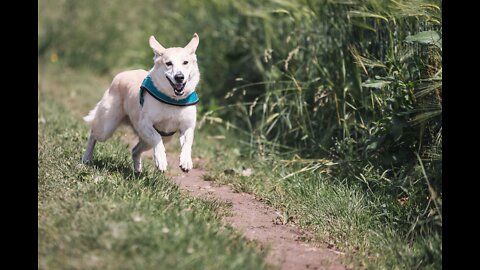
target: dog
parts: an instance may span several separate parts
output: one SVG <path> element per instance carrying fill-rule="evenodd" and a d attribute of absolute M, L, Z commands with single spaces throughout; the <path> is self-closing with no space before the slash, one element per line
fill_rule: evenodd
<path fill-rule="evenodd" d="M 118 126 L 122 123 L 129 124 L 134 130 L 139 140 L 132 150 L 133 167 L 136 172 L 142 172 L 141 153 L 153 148 L 153 157 L 156 168 L 163 173 L 167 170 L 167 161 L 164 144 L 172 139 L 174 133 L 179 132 L 181 149 L 179 166 L 185 172 L 190 171 L 193 167 L 191 156 L 196 120 L 196 105 L 199 100 L 195 90 L 200 78 L 200 74 L 197 62 L 196 52 L 199 42 L 199 36 L 195 33 L 193 37 L 185 47 L 164 48 L 152 35 L 149 39 L 149 44 L 154 54 L 154 64 L 150 71 L 142 70 L 133 70 L 121 72 L 115 76 L 111 84 L 95 107 L 83 118 L 90 128 L 89 136 L 86 149 L 82 158 L 83 163 L 91 162 L 96 142 L 103 142 L 110 138 Z"/>

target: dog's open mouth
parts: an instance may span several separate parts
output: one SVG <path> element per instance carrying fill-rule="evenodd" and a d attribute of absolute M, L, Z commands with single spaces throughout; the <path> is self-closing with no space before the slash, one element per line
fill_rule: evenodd
<path fill-rule="evenodd" d="M 167 75 L 167 79 L 172 87 L 176 96 L 182 96 L 184 93 L 184 91 L 183 91 L 186 84 L 186 82 L 184 83 L 173 83 Z"/>

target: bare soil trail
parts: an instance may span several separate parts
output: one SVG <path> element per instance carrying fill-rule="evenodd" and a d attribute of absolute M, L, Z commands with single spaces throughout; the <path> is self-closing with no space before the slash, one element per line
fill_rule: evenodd
<path fill-rule="evenodd" d="M 315 242 L 304 242 L 313 233 L 302 230 L 294 224 L 283 224 L 276 222 L 279 215 L 274 208 L 258 200 L 252 194 L 234 192 L 229 186 L 213 186 L 211 182 L 203 180 L 202 176 L 206 173 L 201 166 L 195 166 L 205 161 L 193 158 L 194 169 L 187 173 L 182 172 L 179 167 L 179 154 L 166 151 L 168 163 L 167 176 L 172 178 L 174 182 L 178 184 L 180 188 L 192 196 L 212 198 L 232 205 L 231 214 L 225 218 L 225 222 L 241 232 L 247 239 L 259 242 L 262 246 L 270 249 L 267 258 L 267 263 L 282 269 L 294 270 L 307 269 L 347 269 L 344 265 L 340 263 L 340 253 L 327 248 L 327 244 Z M 132 135 L 126 137 L 131 149 L 136 142 Z M 142 158 L 152 158 L 153 150 L 143 153 Z"/>

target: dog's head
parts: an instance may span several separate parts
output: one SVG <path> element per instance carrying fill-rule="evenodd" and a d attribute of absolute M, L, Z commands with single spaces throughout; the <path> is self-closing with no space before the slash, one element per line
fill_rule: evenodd
<path fill-rule="evenodd" d="M 156 40 L 154 36 L 150 36 L 149 43 L 155 55 L 154 58 L 154 66 L 150 73 L 150 75 L 157 88 L 165 94 L 176 99 L 181 99 L 186 97 L 194 90 L 200 79 L 200 75 L 195 52 L 199 43 L 199 36 L 195 33 L 189 43 L 184 47 L 179 47 L 165 48 Z"/>

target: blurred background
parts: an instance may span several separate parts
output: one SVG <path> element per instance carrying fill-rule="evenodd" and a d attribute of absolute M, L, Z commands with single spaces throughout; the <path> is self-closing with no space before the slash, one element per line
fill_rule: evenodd
<path fill-rule="evenodd" d="M 442 217 L 441 205 L 442 187 L 442 32 L 441 1 L 415 0 L 396 1 L 378 0 L 249 0 L 109 1 L 41 0 L 39 4 L 38 48 L 39 68 L 46 62 L 80 70 L 88 69 L 102 75 L 112 76 L 123 69 L 151 69 L 153 54 L 147 42 L 151 34 L 165 47 L 185 46 L 195 32 L 199 34 L 200 42 L 197 53 L 201 74 L 199 124 L 216 123 L 212 130 L 225 134 L 233 130 L 247 156 L 258 159 L 285 159 L 308 160 L 326 158 L 345 165 L 336 172 L 338 178 L 348 182 L 358 182 L 375 193 L 384 194 L 399 199 L 408 199 L 413 206 L 403 215 L 408 218 L 398 222 L 406 237 L 412 241 L 419 235 L 441 235 Z M 433 251 L 442 252 L 437 243 Z"/>

